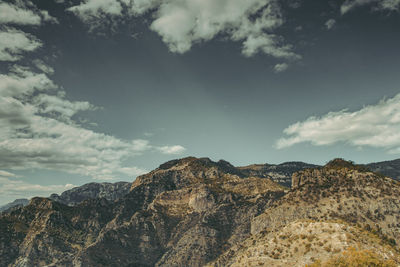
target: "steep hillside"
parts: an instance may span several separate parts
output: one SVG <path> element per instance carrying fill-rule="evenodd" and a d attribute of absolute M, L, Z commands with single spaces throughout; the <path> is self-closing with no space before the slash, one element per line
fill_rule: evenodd
<path fill-rule="evenodd" d="M 334 160 L 322 168 L 304 170 L 294 174 L 292 180 L 293 188 L 283 197 L 251 221 L 252 236 L 244 242 L 231 248 L 214 263 L 215 266 L 238 266 L 242 264 L 254 265 L 257 260 L 264 266 L 303 266 L 321 258 L 325 260 L 332 256 L 332 252 L 339 253 L 352 246 L 362 249 L 377 251 L 385 258 L 389 258 L 398 262 L 398 249 L 400 241 L 400 183 L 386 177 L 370 172 L 363 166 L 340 160 Z M 323 241 L 319 244 L 301 242 L 301 239 L 306 239 L 311 235 L 309 242 Z M 324 229 L 328 228 L 337 229 L 328 235 Z M 365 239 L 373 232 L 375 241 Z M 322 251 L 331 244 L 329 251 Z M 296 238 L 302 232 L 304 238 Z M 323 242 L 329 237 L 330 241 Z M 305 228 L 308 233 L 303 234 Z"/>
<path fill-rule="evenodd" d="M 105 199 L 94 199 L 85 201 L 72 208 L 45 198 L 33 198 L 28 206 L 18 209 L 0 217 L 0 230 L 1 266 L 35 266 L 39 265 L 64 266 L 200 266 L 216 258 L 234 244 L 246 239 L 250 234 L 250 220 L 259 214 L 284 194 L 282 187 L 268 179 L 242 177 L 235 167 L 224 161 L 216 162 L 206 159 L 187 158 L 166 163 L 148 174 L 139 177 L 133 184 L 129 193 L 115 202 L 110 202 Z"/>

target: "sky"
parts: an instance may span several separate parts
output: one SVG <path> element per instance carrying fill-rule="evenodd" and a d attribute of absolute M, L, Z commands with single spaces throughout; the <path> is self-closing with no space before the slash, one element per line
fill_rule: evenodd
<path fill-rule="evenodd" d="M 18 198 L 51 195 L 90 182 L 130 181 L 169 160 L 189 156 L 208 157 L 214 160 L 224 159 L 237 166 L 259 163 L 275 164 L 290 161 L 298 161 L 321 164 L 338 157 L 364 163 L 400 158 L 400 33 L 400 0 L 348 0 L 342 1 L 280 0 L 9 0 L 0 2 L 0 205 Z"/>

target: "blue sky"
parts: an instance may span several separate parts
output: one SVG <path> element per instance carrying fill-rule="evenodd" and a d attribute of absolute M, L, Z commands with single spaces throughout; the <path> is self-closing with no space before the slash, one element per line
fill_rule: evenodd
<path fill-rule="evenodd" d="M 399 158 L 400 148 L 400 99 L 398 67 L 400 62 L 399 10 L 400 0 L 349 0 L 345 1 L 265 0 L 176 1 L 143 0 L 27 1 L 16 0 L 0 2 L 0 204 L 21 197 L 44 196 L 92 181 L 130 181 L 170 159 L 188 156 L 209 157 L 215 160 L 224 159 L 236 165 L 259 163 L 277 163 L 294 160 L 322 164 L 337 156 L 363 163 Z"/>

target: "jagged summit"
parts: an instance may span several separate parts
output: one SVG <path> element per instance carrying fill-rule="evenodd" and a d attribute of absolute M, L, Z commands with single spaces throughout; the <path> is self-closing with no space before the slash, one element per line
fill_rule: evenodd
<path fill-rule="evenodd" d="M 358 165 L 351 161 L 349 161 L 339 158 L 330 161 L 322 167 L 317 167 L 303 170 L 293 173 L 292 178 L 292 189 L 299 187 L 306 184 L 316 184 L 319 186 L 324 186 L 328 187 L 335 186 L 341 186 L 343 187 L 357 184 L 358 185 L 369 183 L 380 183 L 382 179 L 386 179 L 390 182 L 392 180 L 372 171 L 364 165 Z"/>
<path fill-rule="evenodd" d="M 189 166 L 193 168 L 197 167 L 198 168 L 208 168 L 215 167 L 223 169 L 226 171 L 230 171 L 234 173 L 239 173 L 236 169 L 232 164 L 227 161 L 223 160 L 222 159 L 217 162 L 212 161 L 210 158 L 206 157 L 199 158 L 193 157 L 187 157 L 185 158 L 172 160 L 167 162 L 160 165 L 158 169 L 166 170 L 169 169 L 174 168 L 178 168 L 184 166 Z"/>
<path fill-rule="evenodd" d="M 146 174 L 139 176 L 132 185 L 131 191 L 139 185 L 158 183 L 158 187 L 173 189 L 177 189 L 189 186 L 189 185 L 201 183 L 208 183 L 215 180 L 220 179 L 228 175 L 232 175 L 239 178 L 243 178 L 247 176 L 227 161 L 221 160 L 215 162 L 208 158 L 203 158 L 187 157 L 180 159 L 172 160 L 160 165 L 158 168 Z"/>

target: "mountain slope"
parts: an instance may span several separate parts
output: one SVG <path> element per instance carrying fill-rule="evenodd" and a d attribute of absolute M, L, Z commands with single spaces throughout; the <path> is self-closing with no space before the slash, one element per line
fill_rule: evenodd
<path fill-rule="evenodd" d="M 35 266 L 40 265 L 61 266 L 200 266 L 214 259 L 232 245 L 245 239 L 250 235 L 250 219 L 259 214 L 284 194 L 282 187 L 268 179 L 242 177 L 235 167 L 224 161 L 216 162 L 206 159 L 188 158 L 166 163 L 148 174 L 138 177 L 133 184 L 129 193 L 115 202 L 110 202 L 104 199 L 94 199 L 85 201 L 72 208 L 45 198 L 33 198 L 28 206 L 0 217 L 0 227 L 1 266 Z M 13 245 L 7 246 L 12 239 Z"/>
<path fill-rule="evenodd" d="M 246 262 L 251 266 L 257 258 L 255 255 L 259 255 L 263 266 L 303 266 L 317 260 L 317 256 L 324 258 L 332 255 L 332 253 L 325 254 L 313 244 L 307 245 L 315 251 L 299 252 L 285 249 L 285 241 L 280 240 L 276 246 L 268 241 L 292 231 L 292 236 L 301 231 L 295 229 L 302 223 L 301 230 L 305 227 L 304 222 L 312 222 L 309 231 L 320 240 L 328 238 L 320 228 L 332 228 L 354 227 L 343 232 L 337 229 L 336 235 L 342 236 L 342 241 L 331 247 L 338 249 L 336 253 L 341 252 L 350 246 L 358 244 L 360 249 L 370 249 L 379 251 L 383 255 L 393 253 L 393 258 L 397 263 L 398 249 L 400 242 L 400 198 L 400 183 L 389 178 L 370 172 L 363 166 L 340 160 L 334 160 L 322 168 L 304 170 L 294 174 L 292 181 L 293 187 L 287 194 L 251 221 L 251 228 L 252 236 L 244 242 L 232 248 L 220 257 L 213 265 L 218 266 L 237 266 L 241 259 L 247 258 Z M 366 230 L 366 237 L 371 233 L 376 233 L 376 242 L 368 243 L 365 238 L 358 234 L 347 236 L 354 232 L 361 232 L 360 227 Z M 302 242 L 298 249 L 303 248 L 306 244 Z M 265 247 L 260 253 L 260 245 Z M 266 255 L 258 254 L 265 251 Z M 331 239 L 335 236 L 332 231 Z"/>
<path fill-rule="evenodd" d="M 378 162 L 374 163 L 367 164 L 366 166 L 371 170 L 375 172 L 380 173 L 384 175 L 392 178 L 396 180 L 400 180 L 400 158 L 395 160 Z"/>

